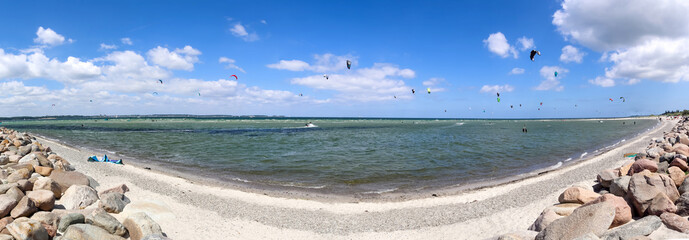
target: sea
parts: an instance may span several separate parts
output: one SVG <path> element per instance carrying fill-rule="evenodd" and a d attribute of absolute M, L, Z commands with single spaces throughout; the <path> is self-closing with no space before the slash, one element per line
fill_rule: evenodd
<path fill-rule="evenodd" d="M 523 176 L 572 164 L 605 151 L 654 127 L 658 122 L 652 119 L 509 119 L 395 119 L 248 117 L 190 117 L 166 118 L 146 117 L 112 118 L 3 120 L 1 126 L 35 134 L 67 144 L 122 158 L 125 163 L 150 164 L 227 183 L 275 189 L 346 195 L 377 195 L 391 193 L 411 193 L 466 186 Z"/>

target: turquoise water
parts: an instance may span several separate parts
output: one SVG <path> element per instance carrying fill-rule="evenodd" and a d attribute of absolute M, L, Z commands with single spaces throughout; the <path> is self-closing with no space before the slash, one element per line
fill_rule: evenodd
<path fill-rule="evenodd" d="M 222 181 L 336 193 L 360 193 L 407 192 L 461 185 L 511 176 L 578 160 L 583 153 L 588 152 L 589 156 L 596 150 L 612 145 L 653 127 L 657 122 L 653 120 L 572 120 L 430 120 L 394 119 L 279 119 L 139 119 L 19 121 L 3 122 L 3 126 L 60 140 L 68 144 L 100 150 L 104 153 L 113 152 L 124 157 L 125 163 L 132 160 L 168 166 L 175 169 L 218 179 Z M 313 122 L 318 127 L 306 128 L 307 121 Z M 522 126 L 527 126 L 528 133 L 522 133 Z"/>

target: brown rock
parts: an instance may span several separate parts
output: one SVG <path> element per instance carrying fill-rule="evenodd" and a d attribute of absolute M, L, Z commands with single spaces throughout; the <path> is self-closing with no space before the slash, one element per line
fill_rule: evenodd
<path fill-rule="evenodd" d="M 48 234 L 51 239 L 57 234 L 57 228 L 55 226 L 43 223 L 41 223 L 42 227 L 46 230 Z"/>
<path fill-rule="evenodd" d="M 600 172 L 597 177 L 598 182 L 604 187 L 607 188 L 609 188 L 612 182 L 618 175 L 614 170 L 610 169 L 607 169 Z"/>
<path fill-rule="evenodd" d="M 623 165 L 620 169 L 620 175 L 623 176 L 628 175 L 630 169 L 634 162 L 630 162 L 627 164 Z"/>
<path fill-rule="evenodd" d="M 668 169 L 668 173 L 669 177 L 673 180 L 676 186 L 680 186 L 684 180 L 686 176 L 684 172 L 679 167 L 673 166 Z"/>
<path fill-rule="evenodd" d="M 30 216 L 38 210 L 33 201 L 29 199 L 29 198 L 25 196 L 19 201 L 15 207 L 10 213 L 10 214 L 13 218 L 26 217 Z"/>
<path fill-rule="evenodd" d="M 146 214 L 142 212 L 138 212 L 128 216 L 123 223 L 129 232 L 131 240 L 140 240 L 146 237 L 146 236 L 158 234 L 162 236 L 163 233 L 159 225 Z"/>
<path fill-rule="evenodd" d="M 652 172 L 656 172 L 658 170 L 658 166 L 656 162 L 646 159 L 639 159 L 633 163 L 629 171 L 628 170 L 628 175 L 633 176 L 634 173 L 638 173 L 641 172 L 646 169 Z"/>
<path fill-rule="evenodd" d="M 627 197 L 633 204 L 637 214 L 642 217 L 645 214 L 647 209 L 651 204 L 652 200 L 660 193 L 664 193 L 669 198 L 670 202 L 673 202 L 679 198 L 679 194 L 673 180 L 666 175 L 661 174 L 651 173 L 645 171 L 632 176 L 629 183 L 629 188 L 627 193 Z"/>
<path fill-rule="evenodd" d="M 610 202 L 603 202 L 585 206 L 583 206 L 575 210 L 570 216 L 559 219 L 553 222 L 536 236 L 535 240 L 554 239 L 572 239 L 591 232 L 597 236 L 601 236 L 608 228 L 614 219 L 615 213 L 615 208 Z M 134 237 L 131 233 L 135 231 L 130 230 L 130 235 Z M 130 227 L 125 222 L 125 226 Z"/>
<path fill-rule="evenodd" d="M 89 182 L 88 177 L 83 174 L 78 172 L 72 171 L 53 171 L 49 177 L 59 185 L 63 194 L 71 185 L 84 185 L 88 186 Z"/>
<path fill-rule="evenodd" d="M 663 213 L 667 212 L 674 213 L 677 211 L 677 207 L 674 204 L 664 193 L 660 192 L 657 196 L 652 199 L 650 204 L 647 210 L 647 214 L 652 215 L 660 216 Z"/>
<path fill-rule="evenodd" d="M 559 215 L 554 211 L 550 209 L 546 208 L 528 229 L 528 230 L 537 231 L 539 232 L 546 228 L 548 225 L 554 221 L 563 217 Z"/>
<path fill-rule="evenodd" d="M 631 208 L 625 200 L 621 197 L 616 196 L 608 193 L 601 196 L 590 202 L 583 205 L 584 206 L 592 205 L 593 204 L 603 202 L 608 202 L 612 204 L 615 208 L 615 216 L 610 228 L 613 228 L 624 224 L 632 220 L 632 212 Z"/>
<path fill-rule="evenodd" d="M 689 167 L 687 164 L 687 162 L 679 158 L 675 158 L 671 163 L 670 166 L 674 166 L 679 167 L 682 171 L 686 171 Z"/>
<path fill-rule="evenodd" d="M 7 181 L 11 183 L 16 182 L 19 180 L 24 179 L 28 179 L 30 176 L 30 172 L 26 169 L 22 168 L 22 169 L 17 170 L 8 177 Z"/>
<path fill-rule="evenodd" d="M 553 211 L 557 214 L 561 216 L 568 216 L 577 208 L 581 206 L 582 206 L 582 204 L 576 203 L 564 203 L 562 204 L 556 204 L 552 206 L 545 208 Z"/>
<path fill-rule="evenodd" d="M 48 190 L 52 191 L 55 197 L 59 199 L 61 197 L 62 193 L 60 186 L 54 181 L 50 178 L 46 177 L 42 177 L 37 179 L 34 183 L 33 189 L 36 190 L 42 189 L 44 190 Z"/>
<path fill-rule="evenodd" d="M 53 170 L 53 168 L 40 166 L 35 166 L 34 169 L 35 172 L 43 176 L 49 176 Z"/>
<path fill-rule="evenodd" d="M 34 203 L 40 210 L 49 211 L 53 209 L 55 201 L 55 198 L 53 192 L 49 190 L 45 190 L 39 189 L 41 190 L 27 191 L 26 196 L 34 202 Z"/>
<path fill-rule="evenodd" d="M 25 192 L 27 191 L 31 191 L 33 188 L 33 183 L 30 181 L 26 179 L 22 179 L 15 182 L 17 183 L 17 187 L 21 190 Z"/>
<path fill-rule="evenodd" d="M 0 220 L 0 229 L 3 229 L 7 226 L 5 225 L 12 223 L 14 219 L 12 217 L 8 216 L 6 217 L 5 217 L 1 219 Z"/>
<path fill-rule="evenodd" d="M 579 203 L 583 204 L 591 201 L 599 197 L 600 195 L 590 190 L 585 189 L 578 187 L 570 187 L 561 194 L 558 199 L 560 203 Z"/>
<path fill-rule="evenodd" d="M 107 193 L 114 192 L 122 194 L 124 194 L 129 191 L 129 189 L 125 184 L 121 184 L 119 185 L 106 190 L 99 192 L 99 196 L 100 196 Z"/>
<path fill-rule="evenodd" d="M 45 228 L 37 221 L 24 217 L 17 219 L 11 223 L 6 226 L 8 230 L 15 239 L 28 240 L 47 240 L 50 238 Z"/>
<path fill-rule="evenodd" d="M 22 146 L 22 145 L 21 141 L 17 140 L 14 140 L 13 143 L 14 146 L 18 148 Z"/>
<path fill-rule="evenodd" d="M 689 233 L 689 220 L 686 218 L 673 213 L 665 212 L 660 215 L 660 217 L 662 221 L 668 228 L 681 232 L 685 233 Z"/>

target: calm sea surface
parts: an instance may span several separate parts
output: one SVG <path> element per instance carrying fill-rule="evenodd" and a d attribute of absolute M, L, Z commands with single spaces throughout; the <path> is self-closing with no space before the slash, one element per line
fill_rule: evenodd
<path fill-rule="evenodd" d="M 175 169 L 228 182 L 247 183 L 276 187 L 308 189 L 330 193 L 358 194 L 394 192 L 406 192 L 460 185 L 502 178 L 579 160 L 582 154 L 593 155 L 594 151 L 616 144 L 656 125 L 656 120 L 570 120 L 424 120 L 402 119 L 291 119 L 287 118 L 265 119 L 136 119 L 125 119 L 93 120 L 4 121 L 1 126 L 34 133 L 59 140 L 69 144 L 117 154 L 125 157 L 124 162 L 134 159 L 144 163 L 154 163 Z M 305 122 L 314 122 L 317 127 L 305 128 Z M 527 126 L 528 133 L 522 133 L 522 126 Z"/>

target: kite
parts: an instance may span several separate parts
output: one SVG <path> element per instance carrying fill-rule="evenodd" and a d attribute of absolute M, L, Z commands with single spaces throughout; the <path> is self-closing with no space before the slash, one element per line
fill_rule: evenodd
<path fill-rule="evenodd" d="M 428 88 L 427 89 L 428 94 L 431 94 L 431 90 L 432 89 Z"/>
<path fill-rule="evenodd" d="M 611 98 L 608 99 L 612 102 L 613 102 L 613 99 Z"/>
<path fill-rule="evenodd" d="M 411 89 L 412 94 L 415 94 L 415 90 L 413 89 Z"/>
<path fill-rule="evenodd" d="M 347 69 L 351 69 L 351 62 L 352 61 L 348 60 L 346 62 Z"/>
<path fill-rule="evenodd" d="M 329 78 L 330 77 L 326 74 L 324 74 L 323 76 L 327 81 Z"/>
<path fill-rule="evenodd" d="M 622 98 L 623 102 L 626 102 L 626 99 L 624 97 L 620 97 L 621 100 Z"/>
<path fill-rule="evenodd" d="M 236 80 L 238 80 L 238 77 L 236 75 L 232 75 L 229 77 L 235 77 Z"/>
<path fill-rule="evenodd" d="M 158 82 L 161 84 L 163 84 L 163 80 L 159 79 Z"/>
<path fill-rule="evenodd" d="M 158 95 L 158 93 L 156 92 L 151 93 L 154 95 Z"/>
<path fill-rule="evenodd" d="M 540 57 L 541 53 L 540 55 L 540 51 L 532 50 L 530 53 L 530 57 L 531 61 L 534 61 L 534 58 L 537 53 Z"/>
<path fill-rule="evenodd" d="M 557 78 L 558 73 L 556 70 L 554 73 L 555 78 L 556 76 Z"/>

